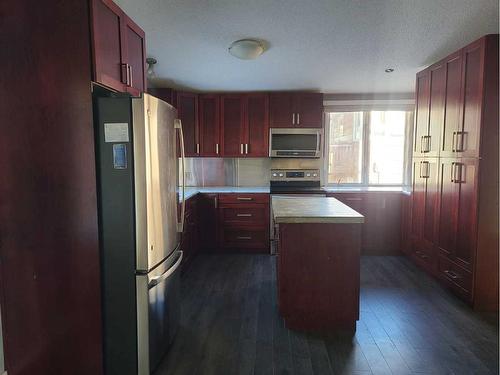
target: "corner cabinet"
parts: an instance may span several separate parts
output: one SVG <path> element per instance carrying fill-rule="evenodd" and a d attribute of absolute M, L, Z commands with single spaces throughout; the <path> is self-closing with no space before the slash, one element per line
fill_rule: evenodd
<path fill-rule="evenodd" d="M 319 93 L 297 92 L 270 93 L 270 127 L 281 128 L 291 128 L 295 127 L 308 128 L 323 128 L 323 94 Z"/>
<path fill-rule="evenodd" d="M 498 86 L 498 35 L 486 35 L 416 75 L 416 113 L 413 152 L 413 187 L 408 228 L 410 241 L 407 251 L 415 261 L 475 308 L 481 310 L 498 311 L 499 253 L 499 197 Z"/>
<path fill-rule="evenodd" d="M 109 0 L 91 0 L 91 22 L 93 61 L 92 80 L 119 92 L 129 93 L 134 96 L 140 96 L 146 89 L 145 46 L 145 32 L 136 24 L 113 2 Z"/>

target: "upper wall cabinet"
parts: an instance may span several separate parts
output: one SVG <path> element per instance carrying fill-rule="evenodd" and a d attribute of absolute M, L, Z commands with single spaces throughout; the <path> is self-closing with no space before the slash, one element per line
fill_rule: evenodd
<path fill-rule="evenodd" d="M 134 96 L 138 96 L 146 89 L 145 68 L 145 32 L 131 20 L 116 4 L 109 0 L 92 0 L 92 36 L 93 58 L 93 80 L 116 91 L 129 93 Z"/>
<path fill-rule="evenodd" d="M 319 93 L 311 93 L 301 92 L 297 93 L 291 92 L 285 92 L 281 93 L 270 93 L 270 127 L 284 127 L 289 128 L 294 127 L 323 128 L 323 94 Z"/>

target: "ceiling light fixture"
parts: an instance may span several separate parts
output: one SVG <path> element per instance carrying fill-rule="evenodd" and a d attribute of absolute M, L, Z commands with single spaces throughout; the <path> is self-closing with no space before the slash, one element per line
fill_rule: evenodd
<path fill-rule="evenodd" d="M 157 60 L 156 59 L 152 57 L 149 57 L 145 59 L 148 66 L 147 69 L 147 77 L 150 78 L 154 78 L 156 75 L 154 71 L 154 66 L 157 62 Z"/>
<path fill-rule="evenodd" d="M 261 55 L 265 51 L 264 44 L 262 41 L 255 39 L 242 39 L 236 41 L 232 43 L 228 49 L 229 53 L 234 56 L 240 59 L 248 60 L 255 59 Z"/>
<path fill-rule="evenodd" d="M 394 69 L 392 68 L 389 68 L 385 69 L 386 74 L 387 73 L 391 73 L 394 72 Z"/>

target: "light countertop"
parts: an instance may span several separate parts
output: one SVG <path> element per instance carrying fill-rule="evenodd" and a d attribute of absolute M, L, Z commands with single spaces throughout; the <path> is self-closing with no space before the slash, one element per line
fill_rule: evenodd
<path fill-rule="evenodd" d="M 362 187 L 350 186 L 327 186 L 322 188 L 324 191 L 334 193 L 340 193 L 363 192 L 400 192 L 405 193 L 407 188 L 399 186 L 366 186 Z"/>
<path fill-rule="evenodd" d="M 244 187 L 226 186 L 221 187 L 186 187 L 185 195 L 187 200 L 192 197 L 199 193 L 270 193 L 270 190 L 269 186 L 265 187 Z"/>
<path fill-rule="evenodd" d="M 282 197 L 273 197 L 272 202 L 272 209 L 275 223 L 364 223 L 364 216 L 336 199 L 331 197 L 296 197 L 292 198 Z"/>

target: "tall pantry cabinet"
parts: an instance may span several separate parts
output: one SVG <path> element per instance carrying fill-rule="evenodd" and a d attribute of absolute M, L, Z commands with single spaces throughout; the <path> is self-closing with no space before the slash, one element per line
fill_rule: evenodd
<path fill-rule="evenodd" d="M 479 310 L 498 310 L 498 234 L 499 230 L 498 211 L 498 164 L 499 154 L 498 133 L 499 129 L 498 108 L 498 35 L 487 35 L 418 73 L 416 80 L 416 93 L 415 136 L 413 147 L 413 173 L 411 207 L 408 229 L 411 246 L 407 248 L 410 256 L 416 263 L 438 278 L 466 301 Z"/>

